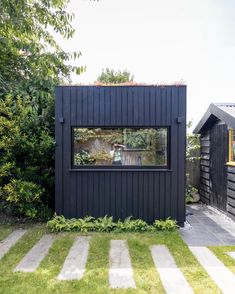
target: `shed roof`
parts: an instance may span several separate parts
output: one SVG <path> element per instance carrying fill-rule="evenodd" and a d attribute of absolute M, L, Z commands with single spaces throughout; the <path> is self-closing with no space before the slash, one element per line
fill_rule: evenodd
<path fill-rule="evenodd" d="M 209 129 L 211 125 L 215 122 L 219 120 L 224 122 L 231 128 L 235 128 L 235 103 L 211 103 L 206 112 L 201 119 L 195 128 L 193 132 L 197 134 L 201 133 L 205 130 Z"/>

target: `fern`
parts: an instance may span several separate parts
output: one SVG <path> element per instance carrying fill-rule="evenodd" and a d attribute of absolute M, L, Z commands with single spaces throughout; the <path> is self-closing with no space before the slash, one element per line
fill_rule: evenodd
<path fill-rule="evenodd" d="M 52 232 L 72 231 L 83 232 L 92 232 L 90 231 L 99 232 L 112 232 L 110 231 L 119 232 L 143 232 L 166 231 L 170 231 L 174 230 L 178 228 L 177 222 L 169 218 L 165 220 L 157 220 L 151 225 L 147 224 L 144 220 L 138 219 L 134 219 L 130 216 L 123 221 L 119 220 L 116 222 L 113 221 L 113 217 L 106 216 L 95 219 L 94 217 L 88 216 L 81 218 L 77 218 L 67 219 L 63 216 L 59 216 L 55 214 L 53 218 L 47 224 L 48 229 Z"/>

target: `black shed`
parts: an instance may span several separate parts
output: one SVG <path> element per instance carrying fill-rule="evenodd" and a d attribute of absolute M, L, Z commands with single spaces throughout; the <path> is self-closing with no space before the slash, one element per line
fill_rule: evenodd
<path fill-rule="evenodd" d="M 235 217 L 235 131 L 235 103 L 224 103 L 220 104 L 211 104 L 206 112 L 196 127 L 193 133 L 201 134 L 201 150 L 200 173 L 200 190 L 199 190 L 202 201 L 228 213 L 229 216 Z"/>
<path fill-rule="evenodd" d="M 66 217 L 83 217 L 88 215 L 96 217 L 111 215 L 116 220 L 131 216 L 152 222 L 156 219 L 164 219 L 170 216 L 182 225 L 185 220 L 185 153 L 186 131 L 186 86 L 147 86 L 137 85 L 135 86 L 57 86 L 56 91 L 55 126 L 56 140 L 56 159 L 55 170 L 56 174 L 55 187 L 55 205 L 57 214 L 62 214 Z"/>

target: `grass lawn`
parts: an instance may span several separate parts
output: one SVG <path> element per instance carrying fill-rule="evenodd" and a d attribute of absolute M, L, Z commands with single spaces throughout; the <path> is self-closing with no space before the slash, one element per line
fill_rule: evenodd
<path fill-rule="evenodd" d="M 227 254 L 227 252 L 235 251 L 235 246 L 210 246 L 209 248 L 224 264 L 227 268 L 229 268 L 235 275 L 235 263 L 234 259 Z"/>
<path fill-rule="evenodd" d="M 0 262 L 0 293 L 8 294 L 15 293 L 33 294 L 34 293 L 63 293 L 67 294 L 80 293 L 156 293 L 164 293 L 164 290 L 150 254 L 149 246 L 155 244 L 164 244 L 168 246 L 176 261 L 195 293 L 222 293 L 216 286 L 196 260 L 180 237 L 178 232 L 154 233 L 92 233 L 86 234 L 92 236 L 85 275 L 81 281 L 57 281 L 56 277 L 59 273 L 61 268 L 75 237 L 79 235 L 78 233 L 59 233 L 48 254 L 41 264 L 37 271 L 33 273 L 14 273 L 13 270 L 29 250 L 41 237 L 47 231 L 44 225 L 31 225 L 27 234 L 22 237 L 18 242 L 3 258 Z M 109 248 L 111 239 L 126 239 L 128 243 L 137 289 L 129 290 L 110 290 L 108 283 Z M 235 273 L 234 262 L 223 253 L 225 249 L 212 248 L 214 252 L 222 258 Z M 12 225 L 0 225 L 0 240 L 6 237 L 14 228 Z"/>

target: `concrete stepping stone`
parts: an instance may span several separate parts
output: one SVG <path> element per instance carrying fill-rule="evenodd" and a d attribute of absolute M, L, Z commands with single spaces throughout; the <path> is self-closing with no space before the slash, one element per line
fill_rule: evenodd
<path fill-rule="evenodd" d="M 164 245 L 155 245 L 150 248 L 153 260 L 156 268 L 159 273 L 163 286 L 167 294 L 171 293 L 172 294 L 184 294 L 193 293 L 193 290 L 192 290 L 184 276 L 180 270 L 177 266 L 173 257 L 166 246 Z"/>
<path fill-rule="evenodd" d="M 133 277 L 133 273 L 127 242 L 126 240 L 111 240 L 111 243 L 109 257 L 109 284 L 111 288 L 136 288 L 135 282 Z"/>
<path fill-rule="evenodd" d="M 25 256 L 22 260 L 16 267 L 14 271 L 29 272 L 34 272 L 39 266 L 41 262 L 47 254 L 54 240 L 54 236 L 47 234 L 42 237 L 35 245 Z"/>
<path fill-rule="evenodd" d="M 234 259 L 235 259 L 235 252 L 227 252 L 228 255 Z"/>
<path fill-rule="evenodd" d="M 66 258 L 62 269 L 60 273 L 57 278 L 59 280 L 74 280 L 74 279 L 78 280 L 82 278 L 85 272 L 85 270 L 88 254 L 90 237 L 77 237 Z"/>
<path fill-rule="evenodd" d="M 213 280 L 221 290 L 224 293 L 235 293 L 235 276 L 208 248 L 204 247 L 189 247 L 189 248 L 194 255 Z"/>
<path fill-rule="evenodd" d="M 27 230 L 22 229 L 18 229 L 14 231 L 13 231 L 8 237 L 1 241 L 0 242 L 0 260 L 17 242 L 27 231 Z"/>

